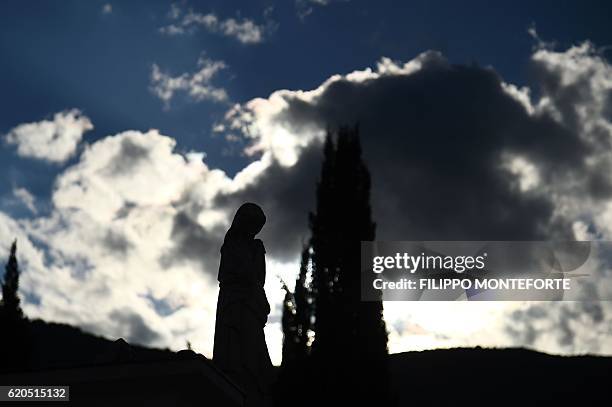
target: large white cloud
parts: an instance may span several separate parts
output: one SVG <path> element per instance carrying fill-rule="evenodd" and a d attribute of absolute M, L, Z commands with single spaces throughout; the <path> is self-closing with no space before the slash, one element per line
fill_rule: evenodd
<path fill-rule="evenodd" d="M 93 129 L 92 122 L 77 109 L 73 109 L 57 113 L 53 116 L 53 120 L 44 120 L 37 122 L 20 124 L 12 129 L 5 135 L 5 139 L 8 144 L 17 145 L 17 153 L 21 156 L 34 158 L 61 164 L 73 156 L 85 132 Z"/>
<path fill-rule="evenodd" d="M 0 218 L 0 236 L 3 242 L 2 253 L 7 253 L 9 244 L 15 236 L 19 241 L 19 256 L 23 271 L 21 290 L 26 300 L 25 310 L 28 316 L 69 323 L 112 338 L 123 337 L 136 343 L 181 349 L 188 339 L 198 351 L 211 355 L 217 289 L 216 276 L 219 248 L 233 208 L 217 208 L 212 201 L 216 195 L 239 190 L 260 171 L 249 167 L 232 180 L 221 170 L 207 168 L 202 159 L 204 154 L 194 153 L 180 154 L 175 152 L 175 140 L 152 130 L 147 132 L 129 131 L 104 138 L 86 147 L 76 164 L 68 168 L 57 177 L 52 195 L 53 211 L 49 216 L 17 220 L 12 220 L 3 214 Z M 278 304 L 281 300 L 274 276 L 276 267 L 272 261 L 270 265 L 269 297 Z M 278 307 L 271 319 L 268 335 L 278 338 Z M 277 346 L 272 345 L 276 363 L 280 354 L 280 341 Z"/>
<path fill-rule="evenodd" d="M 374 68 L 333 76 L 312 91 L 282 90 L 231 109 L 219 129 L 246 137 L 254 161 L 233 178 L 221 170 L 208 168 L 199 153 L 180 154 L 175 151 L 176 141 L 153 130 L 147 132 L 129 131 L 101 139 L 86 148 L 76 163 L 57 177 L 52 198 L 53 212 L 47 216 L 15 221 L 0 213 L 0 253 L 5 253 L 14 235 L 19 238 L 26 312 L 31 316 L 76 324 L 111 337 L 123 336 L 140 343 L 181 348 L 188 339 L 198 351 L 211 355 L 217 289 L 215 280 L 219 246 L 233 211 L 246 199 L 261 202 L 270 219 L 263 232 L 269 259 L 267 291 L 274 309 L 266 333 L 274 361 L 279 362 L 281 341 L 279 320 L 282 297 L 275 275 L 288 280 L 295 274 L 301 241 L 307 234 L 307 212 L 314 207 L 314 188 L 321 158 L 320 145 L 326 126 L 360 122 L 365 157 L 373 175 L 373 206 L 380 239 L 508 238 L 595 237 L 609 238 L 612 209 L 610 181 L 600 170 L 610 165 L 609 90 L 610 66 L 589 46 L 581 45 L 560 53 L 541 48 L 532 57 L 543 85 L 539 99 L 534 101 L 529 90 L 505 83 L 493 69 L 450 65 L 439 53 L 428 52 L 404 64 L 384 59 Z M 483 345 L 525 345 L 551 352 L 569 353 L 582 352 L 612 353 L 609 328 L 612 312 L 605 303 L 564 304 L 508 304 L 388 303 L 385 313 L 390 331 L 390 348 L 393 352 L 438 346 Z"/>

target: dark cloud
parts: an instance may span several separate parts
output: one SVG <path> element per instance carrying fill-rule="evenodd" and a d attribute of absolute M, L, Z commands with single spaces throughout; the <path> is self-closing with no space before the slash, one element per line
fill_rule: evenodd
<path fill-rule="evenodd" d="M 538 334 L 533 324 L 524 322 L 527 320 L 524 316 L 525 312 L 522 310 L 515 310 L 510 317 L 511 322 L 505 327 L 506 333 L 510 335 L 516 343 L 519 343 L 524 346 L 533 346 L 537 338 Z M 537 312 L 546 312 L 542 309 L 537 307 L 532 307 L 538 310 Z"/>
<path fill-rule="evenodd" d="M 599 351 L 601 344 L 599 340 L 589 340 L 584 338 L 585 329 L 592 333 L 605 330 L 605 326 L 610 322 L 606 317 L 603 305 L 596 301 L 582 301 L 569 303 L 541 303 L 531 304 L 527 308 L 515 310 L 511 313 L 506 326 L 506 331 L 516 343 L 525 346 L 534 346 L 540 337 L 552 336 L 561 347 L 569 350 L 588 351 L 594 353 Z M 604 338 L 607 333 L 603 333 Z"/>
<path fill-rule="evenodd" d="M 559 310 L 558 329 L 559 330 L 558 341 L 561 346 L 573 346 L 575 340 L 576 334 L 574 330 L 571 325 L 571 321 L 577 319 L 578 315 L 579 315 L 575 307 L 570 308 L 566 306 L 561 306 Z"/>
<path fill-rule="evenodd" d="M 115 215 L 115 220 L 127 218 L 134 209 L 137 208 L 137 204 L 136 204 L 132 202 L 126 201 L 122 207 L 118 210 L 117 211 Z"/>
<path fill-rule="evenodd" d="M 320 143 L 313 143 L 302 151 L 299 161 L 293 167 L 285 167 L 274 161 L 258 179 L 256 183 L 250 184 L 239 191 L 225 194 L 221 193 L 216 196 L 213 206 L 229 214 L 229 222 L 237 209 L 245 202 L 255 202 L 262 207 L 267 217 L 266 224 L 259 236 L 264 240 L 269 256 L 282 261 L 290 261 L 295 259 L 296 253 L 300 254 L 302 244 L 308 237 L 308 212 L 314 209 L 315 186 L 318 179 L 322 153 Z M 174 247 L 159 258 L 163 267 L 186 261 L 196 262 L 205 270 L 216 275 L 219 258 L 219 252 L 226 230 L 223 226 L 219 226 L 211 230 L 204 228 L 196 219 L 204 208 L 191 200 L 186 196 L 175 205 L 181 208 L 174 218 L 171 237 Z"/>
<path fill-rule="evenodd" d="M 128 309 L 119 309 L 111 312 L 109 316 L 116 326 L 116 331 L 118 335 L 124 338 L 129 342 L 145 345 L 150 345 L 160 338 L 160 335 L 149 327 L 141 316 L 134 312 Z"/>
<path fill-rule="evenodd" d="M 331 82 L 316 99 L 306 100 L 296 93 L 283 96 L 288 106 L 273 118 L 297 137 L 305 129 L 359 123 L 365 159 L 372 174 L 372 201 L 378 239 L 397 240 L 528 240 L 572 237 L 568 220 L 553 218 L 554 203 L 547 195 L 520 191 L 518 177 L 502 167 L 504 156 L 510 154 L 522 157 L 538 166 L 543 185 L 562 174 L 584 171 L 583 160 L 591 149 L 577 135 L 546 114 L 530 115 L 524 105 L 506 91 L 498 74 L 490 68 L 449 65 L 438 54 L 430 53 L 422 58 L 424 68 L 409 75 L 385 75 L 360 81 L 343 79 Z M 237 194 L 218 198 L 219 205 L 237 206 L 241 201 L 251 200 L 262 204 L 270 221 L 265 230 L 269 251 L 286 258 L 298 256 L 300 240 L 307 235 L 307 212 L 313 208 L 315 183 L 319 173 L 321 146 L 315 143 L 302 151 L 295 166 L 289 168 L 274 164 L 247 189 Z"/>
<path fill-rule="evenodd" d="M 103 248 L 104 248 L 111 254 L 115 256 L 124 257 L 128 255 L 129 251 L 133 248 L 133 244 L 129 240 L 123 233 L 116 231 L 112 230 L 108 230 L 104 236 L 101 243 Z"/>
<path fill-rule="evenodd" d="M 371 83 L 355 84 L 346 82 L 329 87 L 328 105 L 345 106 L 344 100 L 352 100 L 341 115 L 324 114 L 334 126 L 342 122 L 360 122 L 365 155 L 372 173 L 374 212 L 379 225 L 378 239 L 471 240 L 527 240 L 544 238 L 548 234 L 553 205 L 546 198 L 519 193 L 510 174 L 500 168 L 503 153 L 521 154 L 542 166 L 553 168 L 561 165 L 578 165 L 585 148 L 580 141 L 551 120 L 530 117 L 519 103 L 503 91 L 499 77 L 491 70 L 475 67 L 451 66 L 437 66 L 409 76 L 388 76 Z"/>
<path fill-rule="evenodd" d="M 130 172 L 141 162 L 150 158 L 150 147 L 140 145 L 130 138 L 122 138 L 119 151 L 111 164 L 107 169 L 107 170 L 111 176 L 125 174 Z"/>
<path fill-rule="evenodd" d="M 203 271 L 216 275 L 220 256 L 219 252 L 223 239 L 225 231 L 223 228 L 219 227 L 209 230 L 205 229 L 188 211 L 184 210 L 178 212 L 174 217 L 171 235 L 173 247 L 168 251 L 162 254 L 159 259 L 160 263 L 163 268 L 169 268 L 173 265 L 182 264 L 185 262 L 193 262 L 199 265 Z"/>

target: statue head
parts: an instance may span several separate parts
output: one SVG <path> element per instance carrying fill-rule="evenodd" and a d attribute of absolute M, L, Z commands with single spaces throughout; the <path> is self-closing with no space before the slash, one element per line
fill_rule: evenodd
<path fill-rule="evenodd" d="M 260 232 L 266 221 L 266 217 L 261 207 L 255 203 L 247 202 L 239 207 L 235 215 L 230 229 L 234 232 L 245 237 L 252 238 Z"/>

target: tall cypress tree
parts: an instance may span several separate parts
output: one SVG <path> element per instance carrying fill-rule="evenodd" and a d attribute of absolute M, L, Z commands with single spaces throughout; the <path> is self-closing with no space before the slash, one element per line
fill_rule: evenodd
<path fill-rule="evenodd" d="M 338 269 L 337 264 L 337 257 L 333 250 L 333 243 L 336 239 L 337 230 L 334 226 L 335 216 L 338 211 L 335 195 L 336 146 L 334 144 L 332 132 L 328 130 L 323 151 L 324 156 L 321 171 L 321 176 L 316 188 L 316 208 L 314 213 L 309 213 L 310 221 L 313 271 L 313 281 L 315 316 L 315 341 L 313 345 L 317 352 L 327 352 L 327 348 L 332 348 L 335 341 L 334 311 L 334 292 Z"/>
<path fill-rule="evenodd" d="M 334 146 L 333 135 L 329 131 L 325 143 L 321 177 L 317 187 L 317 210 L 309 216 L 312 234 L 312 264 L 313 270 L 315 317 L 313 353 L 320 368 L 328 374 L 321 375 L 322 396 L 330 402 L 359 402 L 388 403 L 387 334 L 382 312 L 382 301 L 361 302 L 360 242 L 375 240 L 375 224 L 372 220 L 370 201 L 370 174 L 362 158 L 358 127 L 341 127 L 337 133 L 337 141 Z"/>
<path fill-rule="evenodd" d="M 311 237 L 302 254 L 302 262 L 294 293 L 290 297 L 287 289 L 283 321 L 286 345 L 283 350 L 283 368 L 280 379 L 279 403 L 285 403 L 290 398 L 293 405 L 392 405 L 389 389 L 389 377 L 387 365 L 387 334 L 383 316 L 382 301 L 362 302 L 361 295 L 360 241 L 374 241 L 376 224 L 372 221 L 370 202 L 370 174 L 362 158 L 358 127 L 341 127 L 336 134 L 328 130 L 324 146 L 320 179 L 316 187 L 316 208 L 309 216 Z M 315 337 L 312 349 L 308 348 L 308 330 L 314 330 Z M 311 273 L 310 285 L 306 283 L 307 273 Z M 300 361 L 298 355 L 310 355 Z M 286 342 L 290 337 L 292 341 L 290 345 Z"/>
<path fill-rule="evenodd" d="M 20 300 L 18 295 L 19 281 L 19 269 L 16 256 L 17 244 L 16 239 L 12 244 L 8 261 L 5 267 L 5 273 L 2 284 L 2 315 L 5 320 L 10 321 L 20 321 L 23 317 L 23 313 L 20 304 Z"/>

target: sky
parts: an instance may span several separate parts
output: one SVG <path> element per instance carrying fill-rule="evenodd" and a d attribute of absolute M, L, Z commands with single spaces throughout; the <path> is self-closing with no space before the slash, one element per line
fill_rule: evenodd
<path fill-rule="evenodd" d="M 72 324 L 110 338 L 122 337 L 145 345 L 182 349 L 188 340 L 198 352 L 211 356 L 217 289 L 218 249 L 235 209 L 246 199 L 261 203 L 269 218 L 262 234 L 268 253 L 267 291 L 273 310 L 265 333 L 273 361 L 279 364 L 282 337 L 280 322 L 282 294 L 278 277 L 294 281 L 301 243 L 307 236 L 307 213 L 314 208 L 314 188 L 319 169 L 321 140 L 327 127 L 359 122 L 365 158 L 373 175 L 372 200 L 378 240 L 459 240 L 610 239 L 612 232 L 612 129 L 611 7 L 609 2 L 361 1 L 356 0 L 216 1 L 4 1 L 0 6 L 0 169 L 0 256 L 5 257 L 13 238 L 18 238 L 23 303 L 27 316 Z M 395 303 L 384 303 L 391 352 L 454 346 L 525 346 L 552 353 L 612 354 L 612 307 L 606 303 Z"/>

